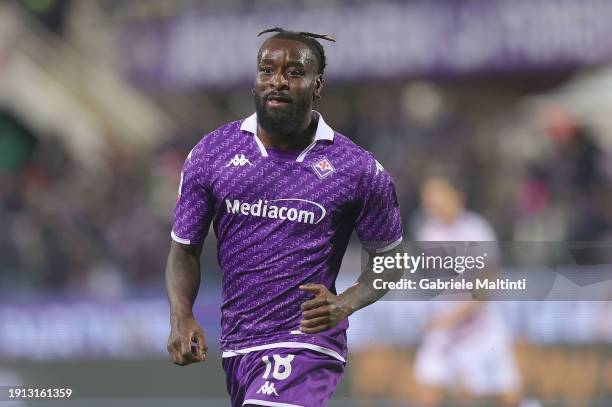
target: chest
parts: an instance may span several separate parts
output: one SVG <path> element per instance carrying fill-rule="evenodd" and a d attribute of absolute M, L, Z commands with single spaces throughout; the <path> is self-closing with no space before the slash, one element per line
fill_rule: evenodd
<path fill-rule="evenodd" d="M 212 190 L 218 214 L 233 216 L 246 216 L 254 218 L 286 220 L 293 222 L 309 224 L 318 224 L 327 219 L 332 219 L 350 211 L 353 203 L 356 186 L 350 173 L 339 169 L 343 167 L 339 161 L 335 166 L 331 158 L 323 156 L 314 156 L 303 162 L 273 159 L 266 157 L 252 157 L 237 155 L 226 163 L 219 161 L 212 166 Z"/>

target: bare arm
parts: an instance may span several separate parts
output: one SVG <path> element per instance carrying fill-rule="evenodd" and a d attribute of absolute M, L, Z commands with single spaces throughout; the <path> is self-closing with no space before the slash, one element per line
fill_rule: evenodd
<path fill-rule="evenodd" d="M 372 270 L 372 262 L 373 256 L 370 256 L 368 265 L 358 278 L 357 283 L 343 292 L 340 296 L 343 297 L 352 313 L 381 299 L 389 290 L 387 289 L 375 289 L 373 283 L 375 279 L 380 279 L 387 282 L 394 281 L 398 281 L 402 276 L 404 270 L 398 269 L 386 270 L 380 274 L 375 274 Z M 395 251 L 379 254 L 376 256 L 393 256 Z"/>
<path fill-rule="evenodd" d="M 170 313 L 172 319 L 188 316 L 193 317 L 192 310 L 198 291 L 200 283 L 200 257 L 202 246 L 190 245 L 184 245 L 173 241 L 169 253 L 165 274 L 166 287 L 170 304 Z"/>
<path fill-rule="evenodd" d="M 184 245 L 173 241 L 168 258 L 165 274 L 166 287 L 170 305 L 170 319 L 171 331 L 168 341 L 168 350 L 175 364 L 184 365 L 205 360 L 207 348 L 205 337 L 203 332 L 193 315 L 193 306 L 198 293 L 200 282 L 200 256 L 203 245 Z"/>

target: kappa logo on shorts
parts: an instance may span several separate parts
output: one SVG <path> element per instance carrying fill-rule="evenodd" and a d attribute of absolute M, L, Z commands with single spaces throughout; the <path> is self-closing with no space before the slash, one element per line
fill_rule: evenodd
<path fill-rule="evenodd" d="M 325 157 L 324 157 L 312 165 L 312 167 L 316 175 L 321 179 L 322 179 L 332 174 L 335 170 L 330 161 Z"/>
<path fill-rule="evenodd" d="M 261 393 L 265 395 L 272 395 L 279 396 L 279 395 L 275 387 L 273 382 L 266 381 L 260 388 L 256 393 L 257 394 Z"/>

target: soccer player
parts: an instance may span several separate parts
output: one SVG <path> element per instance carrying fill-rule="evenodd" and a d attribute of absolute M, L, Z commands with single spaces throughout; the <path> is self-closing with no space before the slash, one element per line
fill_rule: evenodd
<path fill-rule="evenodd" d="M 482 301 L 435 301 L 431 320 L 415 359 L 415 377 L 421 388 L 419 405 L 425 407 L 437 407 L 443 404 L 444 390 L 465 390 L 471 397 L 484 398 L 495 398 L 499 406 L 518 407 L 521 397 L 520 375 L 516 363 L 511 335 L 492 303 Z M 430 176 L 424 180 L 421 190 L 421 201 L 426 216 L 420 227 L 415 228 L 417 241 L 449 242 L 453 241 L 484 242 L 490 256 L 486 262 L 496 264 L 499 257 L 499 249 L 495 232 L 485 218 L 465 208 L 461 182 L 449 173 Z"/>
<path fill-rule="evenodd" d="M 327 36 L 274 28 L 259 33 L 275 32 L 259 49 L 253 93 L 256 113 L 247 118 L 223 126 L 204 137 L 192 150 L 184 165 L 174 219 L 171 247 L 166 270 L 166 283 L 171 309 L 171 331 L 167 348 L 175 364 L 182 365 L 206 360 L 206 338 L 191 312 L 200 282 L 199 260 L 202 244 L 211 222 L 218 240 L 218 259 L 222 272 L 222 357 L 232 406 L 324 407 L 335 389 L 346 362 L 348 315 L 377 300 L 385 293 L 374 289 L 363 272 L 354 286 L 338 295 L 334 282 L 353 229 L 369 253 L 385 253 L 401 243 L 402 231 L 398 202 L 392 179 L 372 155 L 332 129 L 312 107 L 314 101 L 321 97 L 325 60 L 324 50 L 318 39 L 334 40 Z"/>

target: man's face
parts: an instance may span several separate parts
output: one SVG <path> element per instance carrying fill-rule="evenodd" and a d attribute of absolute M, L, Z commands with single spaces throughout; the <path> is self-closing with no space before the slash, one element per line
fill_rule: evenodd
<path fill-rule="evenodd" d="M 460 215 L 463 210 L 463 195 L 457 190 L 445 179 L 441 177 L 433 177 L 426 180 L 421 187 L 421 200 L 424 211 L 430 216 L 444 223 L 451 223 Z"/>
<path fill-rule="evenodd" d="M 303 124 L 312 107 L 312 103 L 315 96 L 319 96 L 322 86 L 322 79 L 318 72 L 317 60 L 311 49 L 306 45 L 298 41 L 279 38 L 275 38 L 267 41 L 262 47 L 258 56 L 257 71 L 254 90 L 254 99 L 259 123 L 264 130 L 276 135 L 290 135 L 300 131 Z"/>

